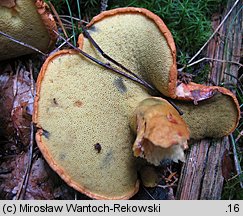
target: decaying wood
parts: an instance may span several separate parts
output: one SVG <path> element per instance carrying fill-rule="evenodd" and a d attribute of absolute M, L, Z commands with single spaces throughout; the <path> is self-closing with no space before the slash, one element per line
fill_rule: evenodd
<path fill-rule="evenodd" d="M 220 199 L 224 180 L 222 173 L 222 161 L 224 153 L 229 147 L 229 139 L 227 137 L 221 139 L 215 140 L 206 139 L 193 143 L 190 148 L 189 152 L 187 152 L 186 161 L 183 166 L 181 175 L 178 186 L 176 197 L 178 199 L 188 199 L 192 200 L 201 199 Z M 238 4 L 224 23 L 218 34 L 214 37 L 208 45 L 206 56 L 213 59 L 226 60 L 225 62 L 215 61 L 211 62 L 211 71 L 209 75 L 209 80 L 210 80 L 217 85 L 224 83 L 227 88 L 226 84 L 236 84 L 237 80 L 233 77 L 238 77 L 239 65 L 226 63 L 229 61 L 239 62 L 240 60 L 241 41 L 242 23 L 242 8 L 241 4 Z M 227 6 L 226 13 L 231 9 L 234 4 L 235 0 L 229 0 Z M 213 25 L 214 29 L 216 29 L 220 22 L 221 17 L 214 20 Z"/>

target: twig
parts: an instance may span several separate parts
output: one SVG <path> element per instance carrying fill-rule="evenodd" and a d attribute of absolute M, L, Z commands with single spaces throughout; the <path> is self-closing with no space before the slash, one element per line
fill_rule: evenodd
<path fill-rule="evenodd" d="M 144 191 L 149 195 L 151 199 L 155 200 L 155 198 L 149 193 L 147 189 L 143 186 Z"/>
<path fill-rule="evenodd" d="M 29 152 L 28 158 L 28 162 L 27 167 L 25 172 L 24 177 L 22 181 L 21 186 L 15 198 L 15 199 L 20 200 L 24 199 L 25 194 L 28 183 L 30 172 L 32 164 L 33 149 L 33 145 L 34 129 L 33 122 L 31 122 L 31 128 L 30 126 L 31 131 L 30 140 L 29 149 L 28 154 Z"/>
<path fill-rule="evenodd" d="M 225 72 L 224 74 L 225 74 L 235 79 L 237 82 L 238 89 L 242 92 L 240 93 L 243 93 L 243 91 L 241 87 L 242 87 L 242 84 L 240 80 L 235 76 L 231 74 Z"/>
<path fill-rule="evenodd" d="M 18 79 L 19 73 L 21 69 L 21 64 L 22 63 L 18 62 L 18 65 L 16 69 L 16 73 L 14 81 L 13 90 L 13 94 L 14 98 L 15 98 L 18 92 Z M 14 110 L 14 105 L 13 108 Z"/>
<path fill-rule="evenodd" d="M 239 139 L 243 136 L 243 130 L 241 130 L 239 134 L 235 140 L 235 143 L 237 143 Z"/>
<path fill-rule="evenodd" d="M 242 172 L 240 164 L 238 158 L 237 153 L 236 146 L 234 138 L 232 134 L 230 134 L 231 143 L 233 148 L 234 159 L 235 165 L 236 170 L 239 177 L 240 183 L 240 187 L 243 188 L 243 180 L 241 174 Z"/>
<path fill-rule="evenodd" d="M 52 11 L 57 19 L 58 22 L 60 26 L 61 27 L 64 34 L 67 39 L 68 37 L 68 36 L 62 22 L 55 8 L 51 2 L 49 0 L 48 3 Z"/>
<path fill-rule="evenodd" d="M 238 178 L 239 175 L 237 174 L 227 180 L 228 182 L 233 180 L 237 178 Z M 240 174 L 240 175 L 243 174 L 243 172 L 241 173 Z"/>
<path fill-rule="evenodd" d="M 108 0 L 101 0 L 101 11 L 100 12 L 106 11 L 106 10 L 108 6 Z"/>
<path fill-rule="evenodd" d="M 67 42 L 65 41 L 61 44 L 50 53 L 51 54 L 52 54 L 56 52 L 62 48 L 66 43 L 67 45 Z M 67 38 L 67 41 L 69 41 L 73 38 L 73 34 L 70 38 Z"/>
<path fill-rule="evenodd" d="M 144 82 L 137 78 L 123 72 L 117 69 L 112 67 L 110 64 L 104 63 L 96 59 L 80 49 L 76 47 L 71 43 L 69 42 L 57 32 L 54 30 L 53 30 L 56 34 L 70 46 L 75 50 L 77 51 L 87 58 L 96 63 L 104 67 L 109 70 L 113 70 L 112 71 L 121 75 L 138 83 L 141 84 L 146 87 L 150 89 L 150 90 L 154 90 L 154 88 L 151 89 L 150 85 L 146 86 L 144 83 Z"/>
<path fill-rule="evenodd" d="M 104 55 L 109 58 L 111 62 L 112 62 L 123 69 L 127 71 L 127 72 L 130 71 L 131 75 L 112 67 L 109 63 L 104 63 L 86 53 L 69 42 L 64 38 L 57 32 L 54 30 L 53 30 L 56 34 L 70 46 L 75 50 L 82 54 L 83 55 L 87 58 L 105 68 L 121 75 L 142 85 L 150 90 L 151 90 L 156 94 L 162 96 L 162 94 L 154 87 L 132 72 L 128 69 L 127 69 L 119 63 L 104 53 L 98 45 L 92 38 L 88 33 L 90 39 L 92 40 L 91 44 L 92 43 L 96 44 L 95 48 L 97 49 L 99 53 L 103 53 L 103 57 Z M 177 105 L 168 98 L 164 96 L 163 96 L 179 113 L 181 116 L 183 113 Z"/>
<path fill-rule="evenodd" d="M 229 63 L 238 65 L 240 68 L 243 67 L 243 64 L 239 63 L 240 62 L 231 61 L 216 59 L 206 57 L 202 58 L 196 61 L 191 63 L 191 64 L 186 65 L 183 67 L 177 70 L 180 72 L 184 70 L 186 68 L 190 68 L 188 67 L 194 66 L 194 65 L 206 60 L 213 61 L 215 61 L 225 63 Z"/>
<path fill-rule="evenodd" d="M 234 4 L 227 14 L 226 15 L 222 21 L 219 25 L 215 30 L 213 33 L 206 42 L 194 56 L 190 59 L 188 63 L 191 63 L 202 51 L 207 45 L 210 41 L 212 39 L 222 26 L 233 10 L 239 2 L 241 0 L 236 0 Z"/>
<path fill-rule="evenodd" d="M 124 66 L 112 58 L 101 49 L 101 48 L 95 41 L 91 36 L 84 26 L 81 23 L 81 27 L 85 36 L 88 38 L 91 43 L 102 56 L 106 59 L 119 67 L 135 77 L 143 82 L 145 86 L 149 86 L 150 89 L 154 91 L 157 91 L 154 87 L 145 81 L 140 78 L 140 77 Z"/>
<path fill-rule="evenodd" d="M 78 21 L 82 21 L 80 22 L 88 24 L 88 22 L 84 20 L 74 17 L 73 17 L 66 15 L 59 15 L 60 18 L 68 22 L 70 22 L 65 19 L 62 18 L 67 18 L 72 19 Z M 70 23 L 71 25 L 71 22 Z"/>
<path fill-rule="evenodd" d="M 0 35 L 1 35 L 9 39 L 14 42 L 26 47 L 31 49 L 45 56 L 48 56 L 48 54 L 43 53 L 43 52 L 36 48 L 30 45 L 20 41 L 5 33 L 1 31 L 0 30 Z"/>
<path fill-rule="evenodd" d="M 32 61 L 33 60 L 29 59 L 29 67 L 31 82 L 31 89 L 32 97 L 36 96 L 35 95 L 35 91 L 34 86 L 33 82 L 34 84 L 33 72 L 33 68 Z"/>
<path fill-rule="evenodd" d="M 178 180 L 178 178 L 176 178 L 171 184 L 165 185 L 158 185 L 156 186 L 164 189 L 166 188 L 175 186 L 175 184 Z"/>

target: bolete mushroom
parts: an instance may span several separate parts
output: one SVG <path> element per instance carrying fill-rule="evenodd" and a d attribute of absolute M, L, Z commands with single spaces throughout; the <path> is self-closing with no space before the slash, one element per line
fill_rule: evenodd
<path fill-rule="evenodd" d="M 40 51 L 45 52 L 52 48 L 56 40 L 56 36 L 52 29 L 57 29 L 54 19 L 50 13 L 47 6 L 43 0 L 30 1 L 30 0 L 5 0 L 0 2 L 0 31 L 9 35 L 21 42 L 25 43 L 34 47 L 40 50 Z M 7 59 L 23 55 L 33 53 L 33 50 L 16 43 L 5 37 L 1 35 L 0 40 L 1 47 L 0 48 L 0 60 Z"/>
<path fill-rule="evenodd" d="M 37 81 L 37 94 L 35 99 L 33 119 L 38 128 L 36 139 L 41 152 L 51 167 L 73 188 L 95 199 L 128 199 L 138 191 L 139 182 L 137 178 L 137 172 L 136 159 L 133 155 L 132 148 L 136 156 L 141 156 L 157 166 L 160 160 L 167 158 L 178 160 L 183 160 L 183 149 L 187 147 L 187 141 L 189 134 L 187 123 L 167 101 L 157 97 L 151 97 L 147 90 L 138 84 L 98 65 L 73 50 L 64 50 L 51 55 L 43 65 Z M 176 80 L 175 47 L 171 35 L 160 18 L 145 9 L 131 8 L 124 8 L 105 12 L 94 18 L 89 26 L 89 32 L 100 46 L 115 59 L 151 83 L 165 95 L 176 98 Z M 81 36 L 79 40 L 80 47 L 86 52 L 100 60 L 104 60 L 87 39 Z M 234 121 L 237 122 L 239 114 L 235 103 L 230 107 L 234 110 Z M 136 140 L 133 131 L 138 133 Z M 185 107 L 192 105 L 185 102 Z M 190 118 L 190 111 L 186 115 Z M 226 130 L 233 130 L 234 126 Z M 217 127 L 217 121 L 213 123 Z"/>
<path fill-rule="evenodd" d="M 179 160 L 184 161 L 184 151 L 187 147 L 187 140 L 189 140 L 190 133 L 188 127 L 175 108 L 165 100 L 160 98 L 150 97 L 140 102 L 137 107 L 135 111 L 131 122 L 131 126 L 135 132 L 137 130 L 137 137 L 134 143 L 133 147 L 134 155 L 144 158 L 149 162 L 155 165 L 159 165 L 161 160 L 168 159 L 173 159 L 176 163 Z"/>
<path fill-rule="evenodd" d="M 89 61 L 79 54 L 70 50 L 63 50 L 49 57 L 44 64 L 38 78 L 37 85 L 37 93 L 35 101 L 35 109 L 34 120 L 39 128 L 36 138 L 39 147 L 43 155 L 51 167 L 71 186 L 77 190 L 93 198 L 100 199 L 128 199 L 137 192 L 139 183 L 138 184 L 135 160 L 131 147 L 134 140 L 134 135 L 129 126 L 131 114 L 139 101 L 149 96 L 143 88 L 131 81 L 122 78 Z M 96 144 L 99 144 L 100 152 L 97 151 Z"/>
<path fill-rule="evenodd" d="M 238 124 L 240 117 L 240 110 L 238 102 L 236 98 L 232 92 L 225 88 L 216 86 L 205 86 L 191 82 L 188 84 L 181 83 L 181 84 L 177 86 L 176 93 L 178 100 L 173 101 L 184 111 L 183 118 L 189 127 L 191 132 L 190 139 L 201 139 L 206 137 L 213 138 L 219 138 L 228 135 L 234 131 Z"/>
<path fill-rule="evenodd" d="M 150 11 L 142 8 L 126 7 L 128 8 L 119 8 L 103 12 L 92 19 L 88 25 L 90 34 L 101 47 L 105 53 L 109 53 L 112 57 L 148 82 L 153 84 L 161 93 L 172 98 L 176 97 L 175 93 L 177 78 L 176 55 L 176 50 L 173 38 L 169 30 L 161 19 L 161 18 Z M 81 49 L 83 44 L 82 34 L 79 42 Z M 85 46 L 83 51 L 86 51 Z"/>

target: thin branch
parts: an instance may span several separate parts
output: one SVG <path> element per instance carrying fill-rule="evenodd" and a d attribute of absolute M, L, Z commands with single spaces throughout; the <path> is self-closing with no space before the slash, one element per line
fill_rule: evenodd
<path fill-rule="evenodd" d="M 241 174 L 242 172 L 240 164 L 238 158 L 237 154 L 236 145 L 234 138 L 232 134 L 230 134 L 231 144 L 232 144 L 234 157 L 235 166 L 237 173 L 239 176 L 240 183 L 240 187 L 243 188 L 243 180 Z"/>
<path fill-rule="evenodd" d="M 145 86 L 150 86 L 148 87 L 154 91 L 157 91 L 154 87 L 145 81 L 140 78 L 140 77 L 124 66 L 112 58 L 101 49 L 101 48 L 95 41 L 91 36 L 84 26 L 81 23 L 81 27 L 86 38 L 87 37 L 91 43 L 102 56 L 106 59 L 119 67 L 135 77 L 143 82 Z"/>
<path fill-rule="evenodd" d="M 33 149 L 34 129 L 33 122 L 31 122 L 31 131 L 30 140 L 29 149 L 28 154 L 29 152 L 28 158 L 28 162 L 27 167 L 25 172 L 24 177 L 22 181 L 21 186 L 15 198 L 15 199 L 20 200 L 24 199 L 25 194 L 28 183 L 30 172 L 32 164 Z"/>
<path fill-rule="evenodd" d="M 152 200 L 156 200 L 155 199 L 143 185 L 144 192 L 145 191 L 147 193 Z"/>
<path fill-rule="evenodd" d="M 243 130 L 241 130 L 241 131 L 237 137 L 235 141 L 237 143 L 239 139 L 243 136 Z"/>
<path fill-rule="evenodd" d="M 4 36 L 5 37 L 14 42 L 26 47 L 31 49 L 45 56 L 48 56 L 48 54 L 43 53 L 43 52 L 36 48 L 30 45 L 20 41 L 5 33 L 1 31 L 0 30 L 0 35 Z"/>
<path fill-rule="evenodd" d="M 65 41 L 62 43 L 49 54 L 52 54 L 56 52 L 62 48 L 66 43 L 67 45 L 67 42 Z M 67 38 L 67 41 L 69 41 L 73 38 L 73 34 L 70 38 Z"/>
<path fill-rule="evenodd" d="M 57 19 L 58 22 L 60 26 L 61 27 L 64 34 L 67 39 L 68 37 L 68 36 L 62 22 L 55 8 L 51 2 L 49 0 L 48 3 L 52 11 Z"/>
<path fill-rule="evenodd" d="M 239 63 L 240 62 L 230 61 L 218 59 L 216 59 L 205 57 L 203 58 L 202 58 L 196 61 L 191 63 L 191 64 L 186 65 L 183 67 L 177 70 L 180 72 L 184 70 L 186 68 L 188 68 L 197 64 L 201 62 L 206 60 L 209 61 L 207 60 L 211 61 L 215 61 L 225 63 L 229 63 L 238 65 L 240 68 L 243 67 L 243 64 Z"/>
<path fill-rule="evenodd" d="M 127 69 L 127 70 L 131 72 L 133 76 L 130 75 L 113 67 L 108 63 L 104 63 L 86 53 L 80 49 L 76 47 L 71 43 L 68 41 L 57 32 L 54 30 L 53 30 L 55 34 L 56 34 L 70 46 L 75 50 L 82 54 L 83 55 L 87 58 L 99 65 L 105 67 L 105 68 L 123 76 L 140 84 L 152 91 L 156 94 L 164 98 L 177 110 L 180 115 L 183 115 L 183 113 L 181 109 L 169 98 L 162 95 L 158 90 L 148 83 L 138 76 L 134 74 L 134 73 Z M 117 63 L 118 66 L 123 66 L 121 67 L 125 68 L 124 66 L 112 59 L 113 61 Z M 97 44 L 98 48 L 96 47 L 94 48 L 100 49 L 97 51 L 102 52 L 103 52 Z M 96 44 L 95 41 L 94 43 Z"/>
<path fill-rule="evenodd" d="M 29 59 L 29 67 L 31 82 L 31 91 L 33 99 L 35 96 L 34 79 L 33 76 L 33 68 L 32 61 L 33 60 Z"/>
<path fill-rule="evenodd" d="M 99 64 L 99 65 L 104 67 L 109 70 L 113 70 L 112 71 L 121 75 L 138 83 L 141 84 L 146 87 L 150 89 L 150 90 L 154 90 L 150 88 L 150 84 L 149 86 L 145 86 L 143 80 L 142 82 L 139 78 L 138 80 L 137 78 L 123 72 L 117 69 L 112 67 L 110 64 L 104 63 L 100 61 L 97 59 L 96 59 L 80 49 L 76 47 L 71 43 L 69 42 L 57 32 L 54 30 L 53 30 L 56 34 L 70 46 L 75 50 L 82 54 L 84 56 L 97 64 Z"/>
<path fill-rule="evenodd" d="M 219 25 L 215 30 L 213 33 L 206 42 L 194 56 L 190 59 L 188 63 L 191 63 L 202 51 L 207 45 L 219 30 L 227 19 L 235 7 L 236 7 L 240 0 L 236 0 L 234 4 L 227 14 L 226 15 L 222 21 Z"/>
<path fill-rule="evenodd" d="M 66 19 L 64 19 L 62 18 L 67 18 L 72 19 L 78 21 L 82 21 L 80 22 L 88 24 L 88 22 L 84 20 L 74 17 L 66 15 L 59 15 L 59 17 L 64 20 Z M 69 21 L 66 20 L 68 23 Z M 70 23 L 71 25 L 71 22 Z"/>
<path fill-rule="evenodd" d="M 225 74 L 235 79 L 236 80 L 238 85 L 237 85 L 239 90 L 240 90 L 242 94 L 243 92 L 243 91 L 241 87 L 242 87 L 242 84 L 240 80 L 235 76 L 231 74 L 225 72 L 224 74 Z"/>

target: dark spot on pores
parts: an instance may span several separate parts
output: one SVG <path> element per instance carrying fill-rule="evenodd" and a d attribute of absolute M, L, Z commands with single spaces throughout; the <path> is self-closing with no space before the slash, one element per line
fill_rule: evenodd
<path fill-rule="evenodd" d="M 100 144 L 99 143 L 95 143 L 97 144 L 94 144 L 94 148 L 99 154 L 102 148 Z"/>
<path fill-rule="evenodd" d="M 116 87 L 120 93 L 126 93 L 127 91 L 127 87 L 126 87 L 122 78 L 116 78 L 113 82 L 113 83 Z"/>
<path fill-rule="evenodd" d="M 46 130 L 42 128 L 42 134 L 45 138 L 49 139 L 50 135 L 50 134 L 51 133 Z"/>
<path fill-rule="evenodd" d="M 53 103 L 56 105 L 58 105 L 57 99 L 55 98 L 53 98 Z"/>
<path fill-rule="evenodd" d="M 113 161 L 113 152 L 111 148 L 105 155 L 105 156 L 101 162 L 101 169 L 104 168 L 109 168 L 111 165 Z"/>
<path fill-rule="evenodd" d="M 62 161 L 64 161 L 66 157 L 66 154 L 62 153 L 59 155 L 59 159 Z"/>
<path fill-rule="evenodd" d="M 91 34 L 94 32 L 99 32 L 99 29 L 94 25 L 93 25 L 88 29 L 88 33 Z"/>

